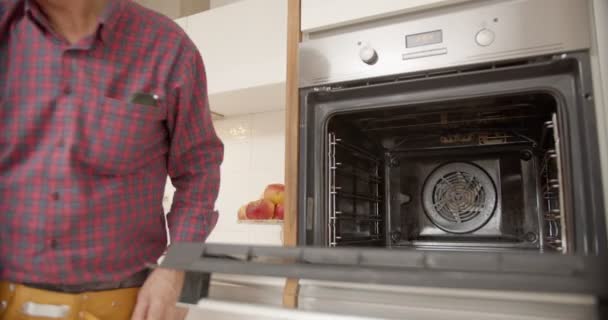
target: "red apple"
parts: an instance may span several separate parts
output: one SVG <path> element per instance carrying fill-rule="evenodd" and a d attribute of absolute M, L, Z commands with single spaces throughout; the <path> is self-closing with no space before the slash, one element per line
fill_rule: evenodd
<path fill-rule="evenodd" d="M 263 220 L 272 219 L 274 215 L 275 205 L 270 201 L 265 199 L 254 201 L 249 203 L 246 208 L 246 216 L 248 219 L 259 220 Z"/>
<path fill-rule="evenodd" d="M 280 203 L 276 205 L 274 215 L 274 219 L 284 220 L 284 204 Z"/>
<path fill-rule="evenodd" d="M 285 186 L 282 184 L 271 184 L 266 187 L 263 195 L 263 199 L 269 200 L 275 204 L 284 203 L 284 198 Z"/>
<path fill-rule="evenodd" d="M 247 220 L 246 209 L 247 205 L 242 205 L 244 206 L 241 206 L 238 212 L 238 219 L 241 220 Z"/>

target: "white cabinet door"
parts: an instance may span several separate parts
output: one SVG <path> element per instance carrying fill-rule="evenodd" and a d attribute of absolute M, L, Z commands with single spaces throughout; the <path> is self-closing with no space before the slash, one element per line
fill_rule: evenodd
<path fill-rule="evenodd" d="M 302 0 L 302 13 L 301 28 L 303 32 L 308 32 L 321 30 L 383 17 L 428 9 L 441 6 L 451 5 L 472 0 Z"/>
<path fill-rule="evenodd" d="M 201 52 L 206 66 L 208 81 L 208 89 L 210 96 L 254 88 L 271 86 L 285 82 L 286 64 L 286 40 L 287 0 L 246 0 L 190 16 L 188 20 L 188 33 Z M 221 108 L 217 107 L 217 111 L 221 113 Z M 246 107 L 246 99 L 242 105 Z"/>
<path fill-rule="evenodd" d="M 188 32 L 188 17 L 184 17 L 174 20 L 184 31 Z"/>

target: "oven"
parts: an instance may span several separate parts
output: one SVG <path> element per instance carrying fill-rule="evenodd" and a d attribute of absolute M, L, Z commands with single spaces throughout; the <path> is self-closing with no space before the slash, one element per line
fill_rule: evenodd
<path fill-rule="evenodd" d="M 465 5 L 459 10 L 449 9 L 429 15 L 399 17 L 363 28 L 357 26 L 327 35 L 315 35 L 301 46 L 302 68 L 301 112 L 302 116 L 300 208 L 300 244 L 320 246 L 384 247 L 398 249 L 467 251 L 532 251 L 542 253 L 604 254 L 606 250 L 606 232 L 598 141 L 589 54 L 588 8 L 585 1 L 560 0 L 556 1 L 498 1 L 472 10 Z M 526 38 L 515 31 L 526 27 Z M 543 24 L 535 23 L 543 13 Z"/>
<path fill-rule="evenodd" d="M 530 250 L 544 252 L 599 254 L 605 252 L 605 229 L 597 135 L 590 87 L 585 87 L 585 72 L 589 72 L 588 57 L 583 51 L 565 54 L 533 57 L 472 66 L 470 70 L 441 70 L 435 75 L 422 74 L 408 79 L 383 79 L 303 91 L 306 125 L 302 136 L 307 158 L 302 168 L 305 184 L 301 212 L 308 212 L 300 222 L 302 243 L 319 246 L 365 246 L 466 251 Z"/>

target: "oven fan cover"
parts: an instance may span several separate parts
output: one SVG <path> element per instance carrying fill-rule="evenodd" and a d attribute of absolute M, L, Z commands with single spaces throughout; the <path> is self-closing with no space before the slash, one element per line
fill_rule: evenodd
<path fill-rule="evenodd" d="M 424 185 L 422 194 L 424 210 L 434 225 L 447 232 L 460 234 L 471 233 L 485 225 L 493 215 L 496 208 L 497 194 L 495 185 L 491 177 L 482 169 L 475 164 L 463 162 L 452 162 L 437 167 L 427 178 Z"/>

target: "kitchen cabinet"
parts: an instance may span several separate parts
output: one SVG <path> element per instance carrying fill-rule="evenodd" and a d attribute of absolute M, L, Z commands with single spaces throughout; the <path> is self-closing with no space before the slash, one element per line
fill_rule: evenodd
<path fill-rule="evenodd" d="M 472 1 L 470 0 L 410 0 L 406 1 L 384 0 L 302 0 L 302 5 L 301 30 L 305 33 L 318 31 L 385 17 L 456 4 L 463 2 Z"/>
<path fill-rule="evenodd" d="M 187 28 L 188 26 L 188 16 L 184 17 L 174 20 L 184 31 L 188 32 Z"/>
<path fill-rule="evenodd" d="M 285 74 L 286 60 L 286 0 L 246 0 L 199 13 L 188 17 L 184 20 L 179 19 L 178 24 L 185 27 L 188 34 L 202 54 L 206 67 L 208 82 L 208 91 L 212 110 L 225 115 L 231 115 L 284 109 Z"/>

